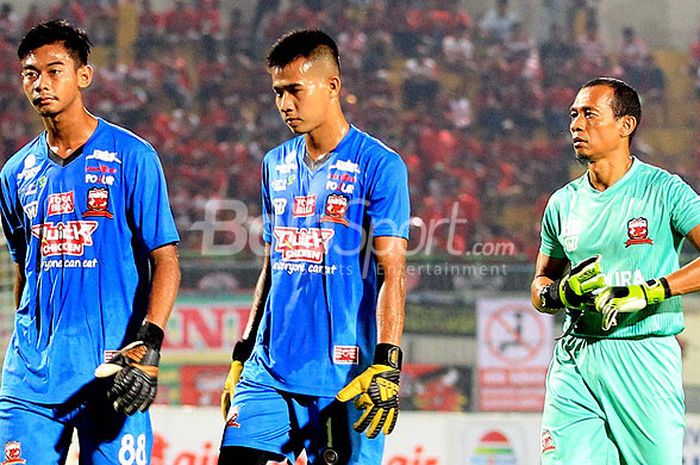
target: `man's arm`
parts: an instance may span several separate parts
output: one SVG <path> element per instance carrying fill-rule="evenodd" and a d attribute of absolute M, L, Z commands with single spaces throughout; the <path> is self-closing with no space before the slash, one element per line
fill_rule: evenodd
<path fill-rule="evenodd" d="M 175 302 L 179 288 L 181 274 L 180 273 L 177 246 L 173 244 L 169 244 L 158 248 L 154 250 L 148 255 L 152 266 L 152 277 L 151 290 L 149 298 L 146 320 L 157 325 L 163 330 L 167 327 L 167 322 Z"/>
<path fill-rule="evenodd" d="M 678 270 L 670 274 L 666 278 L 671 296 L 682 295 L 695 292 L 700 291 L 700 256 Z M 687 233 L 686 239 L 695 246 L 695 248 L 700 252 L 700 224 Z"/>
<path fill-rule="evenodd" d="M 224 385 L 220 400 L 220 404 L 221 410 L 224 420 L 226 420 L 236 386 L 239 381 L 243 368 L 243 364 L 250 356 L 253 349 L 258 328 L 264 312 L 264 307 L 270 290 L 271 282 L 270 249 L 270 244 L 265 242 L 264 249 L 263 264 L 255 289 L 247 323 L 241 339 L 234 344 L 232 355 L 232 361 Z"/>
<path fill-rule="evenodd" d="M 264 252 L 262 268 L 254 291 L 253 298 L 246 326 L 241 339 L 244 341 L 251 341 L 251 346 L 254 341 L 262 316 L 264 308 L 270 289 L 271 279 L 270 256 L 270 243 L 265 243 L 264 248 Z"/>
<path fill-rule="evenodd" d="M 376 313 L 377 321 L 377 337 L 378 343 L 389 343 L 399 346 L 403 329 L 405 314 L 406 280 L 406 258 L 407 242 L 405 238 L 386 236 L 374 238 L 373 244 L 378 262 L 384 272 L 384 280 L 379 291 Z"/>
<path fill-rule="evenodd" d="M 15 263 L 15 276 L 13 288 L 14 296 L 15 309 L 19 309 L 21 299 L 26 281 L 26 278 L 23 264 Z"/>
<path fill-rule="evenodd" d="M 550 314 L 555 313 L 552 309 L 544 308 L 541 301 L 541 292 L 543 288 L 551 284 L 556 280 L 563 276 L 569 261 L 563 258 L 552 258 L 539 252 L 537 259 L 535 269 L 535 276 L 531 284 L 531 302 L 536 309 L 541 312 Z"/>

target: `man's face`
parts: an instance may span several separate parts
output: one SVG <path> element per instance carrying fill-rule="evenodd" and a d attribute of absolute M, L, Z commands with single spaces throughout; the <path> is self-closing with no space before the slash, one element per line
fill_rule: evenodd
<path fill-rule="evenodd" d="M 604 85 L 598 85 L 581 89 L 577 95 L 570 109 L 570 130 L 576 155 L 579 160 L 594 161 L 604 157 L 608 154 L 628 145 L 628 139 L 622 136 L 622 118 L 616 120 L 611 105 L 614 91 L 611 87 Z"/>
<path fill-rule="evenodd" d="M 56 116 L 77 102 L 82 106 L 81 89 L 87 87 L 91 81 L 92 75 L 92 69 L 89 65 L 77 66 L 63 44 L 59 42 L 42 46 L 34 50 L 22 60 L 22 83 L 25 94 L 31 104 L 42 117 L 49 117 Z"/>
<path fill-rule="evenodd" d="M 333 95 L 331 81 L 326 64 L 321 61 L 313 61 L 300 57 L 291 62 L 283 68 L 274 67 L 269 70 L 272 80 L 272 87 L 275 94 L 275 100 L 277 108 L 285 124 L 296 134 L 305 134 L 311 132 L 322 124 L 328 116 Z"/>

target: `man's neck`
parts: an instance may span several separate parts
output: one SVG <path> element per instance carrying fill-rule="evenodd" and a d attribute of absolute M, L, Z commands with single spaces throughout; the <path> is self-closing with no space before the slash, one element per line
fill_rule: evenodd
<path fill-rule="evenodd" d="M 331 119 L 322 125 L 305 135 L 305 139 L 308 155 L 314 162 L 320 157 L 330 152 L 336 147 L 349 131 L 350 126 L 341 113 L 340 116 Z"/>
<path fill-rule="evenodd" d="M 624 154 L 613 158 L 609 157 L 589 162 L 588 165 L 588 175 L 591 185 L 597 190 L 602 192 L 609 188 L 622 178 L 628 172 L 632 165 L 633 159 L 630 153 L 627 152 Z"/>
<path fill-rule="evenodd" d="M 63 113 L 52 117 L 46 117 L 42 119 L 47 132 L 47 141 L 51 151 L 62 158 L 66 158 L 73 154 L 75 150 L 85 144 L 92 134 L 97 126 L 97 119 L 82 107 L 80 113 L 73 115 Z"/>

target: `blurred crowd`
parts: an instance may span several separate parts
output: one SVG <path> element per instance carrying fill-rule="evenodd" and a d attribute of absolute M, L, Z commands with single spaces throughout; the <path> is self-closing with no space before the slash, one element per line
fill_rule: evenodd
<path fill-rule="evenodd" d="M 550 193 L 569 179 L 574 167 L 568 132 L 568 108 L 582 82 L 599 75 L 618 75 L 633 84 L 647 101 L 664 100 L 665 77 L 643 40 L 629 27 L 621 31 L 620 49 L 613 49 L 603 41 L 594 2 L 572 1 L 559 20 L 549 20 L 547 37 L 536 43 L 507 0 L 492 0 L 491 8 L 479 18 L 460 8 L 455 0 L 418 0 L 402 2 L 383 0 L 259 0 L 252 11 L 243 11 L 214 0 L 175 0 L 168 10 L 155 10 L 149 1 L 63 0 L 50 9 L 35 1 L 25 16 L 19 18 L 8 4 L 0 7 L 0 57 L 6 65 L 0 69 L 0 137 L 4 159 L 35 135 L 39 125 L 20 92 L 16 47 L 22 32 L 41 20 L 64 16 L 85 28 L 102 53 L 87 100 L 91 112 L 126 126 L 152 143 L 161 154 L 185 254 L 201 254 L 203 235 L 201 225 L 212 199 L 236 199 L 248 205 L 246 214 L 230 211 L 213 216 L 216 221 L 236 220 L 213 237 L 218 244 L 232 243 L 240 233 L 259 234 L 259 165 L 265 152 L 291 135 L 277 114 L 264 63 L 265 50 L 285 30 L 315 26 L 335 35 L 341 52 L 344 83 L 343 106 L 351 123 L 375 135 L 397 150 L 409 165 L 414 225 L 430 234 L 432 253 L 466 254 L 476 243 L 514 242 L 516 254 L 531 257 L 537 253 L 540 214 Z M 691 71 L 697 74 L 700 96 L 700 35 L 691 47 Z M 131 11 L 137 19 L 131 42 L 129 36 Z M 461 219 L 451 229 L 444 222 L 449 218 Z M 253 252 L 248 248 L 237 255 L 246 259 Z"/>

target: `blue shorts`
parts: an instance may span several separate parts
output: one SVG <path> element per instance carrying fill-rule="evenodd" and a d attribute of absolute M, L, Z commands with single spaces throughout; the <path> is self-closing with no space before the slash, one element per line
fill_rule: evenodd
<path fill-rule="evenodd" d="M 5 460 L 9 455 L 18 463 L 51 465 L 65 462 L 74 429 L 78 432 L 81 465 L 148 465 L 150 461 L 153 440 L 149 414 L 138 412 L 131 416 L 117 413 L 106 399 L 55 405 L 40 404 L 10 397 L 4 396 L 0 398 L 0 447 L 3 447 Z"/>
<path fill-rule="evenodd" d="M 384 446 L 384 437 L 381 433 L 376 439 L 369 439 L 364 435 L 354 431 L 351 426 L 359 419 L 361 412 L 355 409 L 352 402 L 342 403 L 333 398 L 309 396 L 283 392 L 271 387 L 258 384 L 244 378 L 237 386 L 223 436 L 222 447 L 231 446 L 245 447 L 285 455 L 292 464 L 304 448 L 310 463 L 324 463 L 317 459 L 328 449 L 332 449 L 339 457 L 338 463 L 349 465 L 381 465 Z"/>

